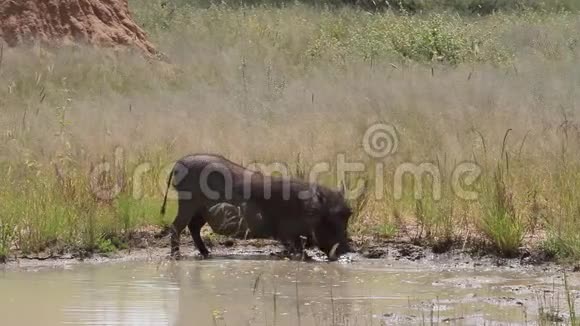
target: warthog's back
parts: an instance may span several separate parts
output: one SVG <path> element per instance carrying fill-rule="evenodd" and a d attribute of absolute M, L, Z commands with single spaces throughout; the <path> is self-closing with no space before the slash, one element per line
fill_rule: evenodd
<path fill-rule="evenodd" d="M 263 175 L 259 172 L 250 170 L 227 159 L 219 155 L 205 154 L 194 154 L 185 156 L 176 162 L 176 169 L 174 172 L 177 177 L 181 175 L 181 179 L 185 180 L 186 177 L 193 179 L 198 183 L 202 177 L 208 177 L 208 174 L 213 171 L 221 173 L 227 177 L 231 177 L 230 181 L 234 184 L 239 184 L 243 182 L 245 177 L 249 180 L 259 180 L 263 179 Z M 183 183 L 183 185 L 174 182 L 175 187 L 181 187 L 186 186 L 190 183 Z"/>

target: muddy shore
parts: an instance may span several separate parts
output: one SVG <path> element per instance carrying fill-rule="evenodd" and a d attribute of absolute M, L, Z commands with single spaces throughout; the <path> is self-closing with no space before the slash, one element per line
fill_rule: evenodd
<path fill-rule="evenodd" d="M 539 269 L 545 271 L 561 271 L 580 272 L 580 264 L 572 262 L 559 262 L 541 251 L 522 248 L 518 256 L 513 258 L 503 258 L 474 244 L 452 243 L 442 253 L 425 243 L 419 243 L 403 238 L 382 239 L 374 237 L 353 237 L 351 244 L 353 252 L 341 257 L 337 263 L 356 263 L 356 261 L 368 259 L 381 260 L 386 263 L 404 261 L 420 265 L 436 266 L 443 269 L 456 267 L 522 269 Z M 73 264 L 93 264 L 132 261 L 142 261 L 161 262 L 169 260 L 169 240 L 165 232 L 158 230 L 145 230 L 133 234 L 127 242 L 127 249 L 121 249 L 108 253 L 91 253 L 63 248 L 52 248 L 36 254 L 23 254 L 17 251 L 7 258 L 0 268 L 7 270 L 21 270 L 67 266 Z M 283 247 L 275 240 L 240 240 L 217 236 L 206 233 L 204 239 L 210 251 L 210 259 L 287 259 L 317 262 L 326 262 L 325 255 L 316 249 L 307 249 L 307 257 L 290 257 L 285 255 Z M 203 259 L 198 253 L 189 234 L 183 233 L 181 240 L 181 260 L 192 260 Z"/>

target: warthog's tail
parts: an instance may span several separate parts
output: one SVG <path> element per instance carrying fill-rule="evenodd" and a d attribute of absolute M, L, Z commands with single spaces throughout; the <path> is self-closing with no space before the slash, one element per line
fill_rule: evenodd
<path fill-rule="evenodd" d="M 161 208 L 160 213 L 162 216 L 165 215 L 166 209 L 166 205 L 168 193 L 169 188 L 171 184 L 171 182 L 173 175 L 173 170 L 172 170 L 168 178 L 166 191 L 164 196 L 164 200 Z"/>

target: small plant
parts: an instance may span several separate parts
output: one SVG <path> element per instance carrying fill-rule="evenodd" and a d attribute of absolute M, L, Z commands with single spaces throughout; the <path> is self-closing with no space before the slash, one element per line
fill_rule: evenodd
<path fill-rule="evenodd" d="M 15 224 L 10 217 L 11 213 L 6 210 L 0 209 L 0 263 L 4 263 L 7 259 L 13 239 L 15 228 Z M 6 200 L 6 198 L 0 197 L 0 200 Z"/>
<path fill-rule="evenodd" d="M 525 228 L 515 208 L 513 194 L 510 190 L 509 185 L 509 158 L 505 150 L 505 143 L 510 130 L 505 134 L 501 152 L 501 157 L 506 159 L 501 159 L 494 171 L 493 176 L 487 176 L 483 188 L 481 192 L 482 196 L 480 200 L 483 210 L 483 215 L 479 225 L 480 229 L 485 237 L 490 241 L 501 256 L 512 257 L 517 254 L 523 239 Z M 505 167 L 502 165 L 505 161 Z"/>
<path fill-rule="evenodd" d="M 126 194 L 122 194 L 120 198 L 116 200 L 117 204 L 116 207 L 117 213 L 122 225 L 122 230 L 123 234 L 128 234 L 135 227 L 136 223 L 139 219 L 142 214 L 142 203 L 138 200 L 133 199 L 133 198 Z"/>
<path fill-rule="evenodd" d="M 560 259 L 577 261 L 580 257 L 580 203 L 577 201 L 580 196 L 580 166 L 575 159 L 570 159 L 569 142 L 574 132 L 578 132 L 577 126 L 565 116 L 560 129 L 562 132 L 560 160 L 558 167 L 558 173 L 554 174 L 553 179 L 558 192 L 553 193 L 554 199 L 558 206 L 554 213 L 547 221 L 547 225 L 548 237 L 545 242 L 544 245 L 548 252 Z"/>
<path fill-rule="evenodd" d="M 568 306 L 569 312 L 570 325 L 572 326 L 576 326 L 580 325 L 580 320 L 578 320 L 578 318 L 576 314 L 575 302 L 575 298 L 569 286 L 567 274 L 564 271 L 564 284 L 566 295 L 566 301 Z"/>
<path fill-rule="evenodd" d="M 572 225 L 565 229 L 563 228 L 559 230 L 552 226 L 548 226 L 548 238 L 543 243 L 543 248 L 546 253 L 561 260 L 576 260 L 580 255 L 580 236 L 574 226 Z"/>
<path fill-rule="evenodd" d="M 102 239 L 98 242 L 97 247 L 97 249 L 99 253 L 105 254 L 109 254 L 117 251 L 118 249 L 115 245 L 111 239 Z"/>
<path fill-rule="evenodd" d="M 397 235 L 398 231 L 398 228 L 394 224 L 387 222 L 386 223 L 378 225 L 375 226 L 372 231 L 373 232 L 377 235 L 381 237 L 387 238 L 391 238 Z"/>
<path fill-rule="evenodd" d="M 580 323 L 577 316 L 575 304 L 575 297 L 570 288 L 567 272 L 563 272 L 563 276 L 565 301 L 568 311 L 568 318 L 565 317 L 564 307 L 560 307 L 560 299 L 558 294 L 555 290 L 550 296 L 545 291 L 542 297 L 538 298 L 539 303 L 538 312 L 538 319 L 539 325 L 566 324 L 572 326 L 578 326 Z"/>

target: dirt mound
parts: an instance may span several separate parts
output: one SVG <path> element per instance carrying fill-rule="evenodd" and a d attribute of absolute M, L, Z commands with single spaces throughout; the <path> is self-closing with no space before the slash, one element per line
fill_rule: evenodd
<path fill-rule="evenodd" d="M 157 55 L 157 51 L 152 44 L 148 41 L 145 33 L 132 19 L 129 12 L 127 0 L 0 0 L 0 37 L 10 46 L 32 42 L 39 42 L 44 44 L 53 45 L 76 43 L 86 43 L 103 47 L 134 46 L 144 51 L 147 56 Z"/>

